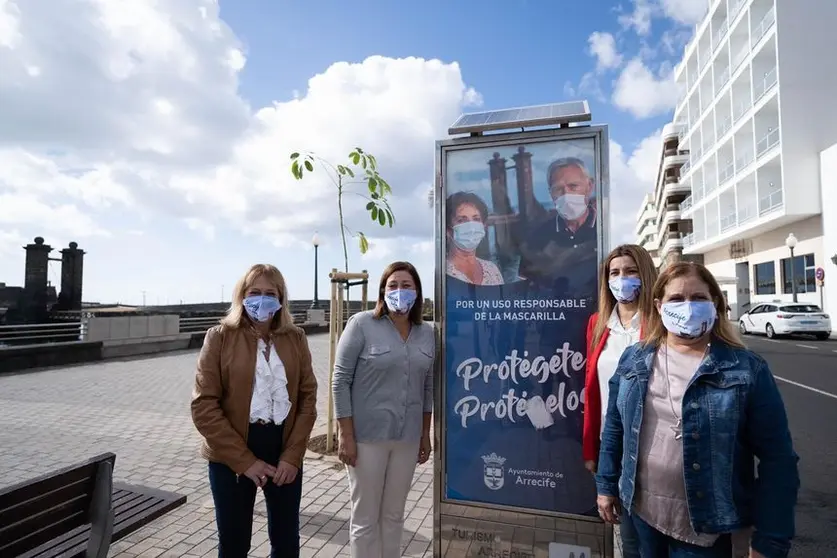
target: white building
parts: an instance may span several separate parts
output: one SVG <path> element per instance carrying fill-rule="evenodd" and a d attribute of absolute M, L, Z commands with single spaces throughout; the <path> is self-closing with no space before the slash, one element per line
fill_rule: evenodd
<path fill-rule="evenodd" d="M 656 228 L 657 213 L 653 201 L 653 194 L 646 194 L 643 199 L 636 217 L 636 225 L 635 229 L 636 243 L 647 250 L 653 258 L 655 265 L 660 266 L 661 261 L 658 255 L 657 231 Z"/>
<path fill-rule="evenodd" d="M 680 126 L 669 124 L 663 128 L 659 164 L 654 192 L 645 196 L 637 216 L 636 235 L 638 244 L 650 252 L 658 267 L 664 267 L 666 263 L 683 259 L 682 254 L 685 236 L 692 232 L 691 221 L 683 216 L 682 203 L 690 192 L 689 184 L 681 180 L 681 168 L 689 159 L 689 153 L 679 148 L 679 138 Z"/>
<path fill-rule="evenodd" d="M 701 260 L 718 278 L 734 278 L 735 285 L 726 290 L 734 317 L 763 300 L 792 300 L 792 277 L 801 301 L 819 304 L 822 296 L 827 311 L 837 315 L 837 264 L 837 214 L 837 37 L 837 1 L 809 0 L 713 0 L 675 72 L 683 94 L 674 113 L 675 125 L 679 127 L 679 149 L 690 152 L 690 160 L 681 170 L 681 180 L 692 192 L 679 206 L 681 216 L 691 221 L 692 232 L 683 238 L 683 254 Z M 792 266 L 785 240 L 791 232 L 798 240 Z M 815 269 L 822 268 L 826 275 L 824 290 L 817 287 Z"/>

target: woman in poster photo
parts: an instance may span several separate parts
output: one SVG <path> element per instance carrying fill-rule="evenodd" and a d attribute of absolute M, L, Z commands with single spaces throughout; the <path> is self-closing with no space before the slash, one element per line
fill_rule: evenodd
<path fill-rule="evenodd" d="M 458 192 L 449 196 L 446 203 L 447 241 L 448 250 L 446 265 L 446 274 L 461 281 L 476 285 L 500 285 L 504 283 L 501 271 L 495 263 L 476 257 L 476 251 L 486 234 L 486 223 L 488 215 L 488 209 L 484 201 L 474 193 L 466 192 Z"/>
<path fill-rule="evenodd" d="M 636 245 L 622 245 L 611 251 L 601 264 L 599 275 L 599 310 L 589 318 L 587 329 L 588 356 L 585 383 L 585 407 L 583 431 L 583 457 L 586 469 L 595 474 L 608 396 L 608 383 L 615 371 L 623 352 L 642 338 L 643 321 L 655 312 L 652 295 L 653 286 L 657 278 L 657 271 L 652 258 L 645 249 Z M 620 526 L 623 558 L 640 558 L 635 532 L 630 524 Z"/>
<path fill-rule="evenodd" d="M 646 339 L 625 351 L 609 386 L 609 399 L 596 476 L 599 514 L 607 523 L 631 524 L 636 532 L 643 558 L 684 557 L 729 558 L 733 551 L 733 537 L 752 528 L 749 547 L 750 558 L 787 558 L 794 535 L 794 516 L 799 486 L 798 457 L 793 448 L 785 407 L 774 378 L 765 360 L 741 344 L 735 327 L 726 319 L 724 295 L 712 274 L 700 264 L 681 262 L 669 266 L 660 276 L 652 291 L 657 312 L 649 316 Z"/>
<path fill-rule="evenodd" d="M 339 424 L 338 456 L 346 466 L 351 494 L 350 551 L 353 558 L 400 558 L 405 506 L 416 467 L 429 459 L 431 447 L 430 434 L 433 400 L 433 366 L 436 354 L 434 329 L 431 323 L 424 323 L 422 315 L 422 286 L 416 269 L 408 262 L 394 262 L 385 269 L 380 280 L 377 305 L 374 310 L 355 314 L 348 321 L 337 348 L 334 370 L 333 391 L 336 417 Z"/>

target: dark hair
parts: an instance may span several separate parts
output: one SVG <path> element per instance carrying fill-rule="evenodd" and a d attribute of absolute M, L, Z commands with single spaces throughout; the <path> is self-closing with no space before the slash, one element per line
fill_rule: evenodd
<path fill-rule="evenodd" d="M 480 213 L 483 223 L 486 222 L 488 215 L 488 208 L 485 202 L 476 194 L 472 192 L 457 192 L 448 196 L 446 203 L 446 228 L 452 228 L 452 223 L 459 207 L 464 204 L 469 204 L 474 206 Z"/>
<path fill-rule="evenodd" d="M 399 271 L 406 271 L 411 275 L 416 289 L 416 300 L 408 315 L 411 322 L 417 325 L 423 324 L 423 304 L 424 302 L 421 281 L 418 273 L 416 269 L 411 263 L 403 261 L 397 261 L 388 265 L 383 272 L 379 283 L 378 298 L 373 314 L 374 317 L 379 319 L 388 314 L 389 310 L 385 301 L 385 293 L 387 281 L 392 274 Z"/>

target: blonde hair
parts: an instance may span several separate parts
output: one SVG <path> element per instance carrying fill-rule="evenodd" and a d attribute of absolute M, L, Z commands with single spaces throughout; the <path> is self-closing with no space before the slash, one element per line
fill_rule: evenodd
<path fill-rule="evenodd" d="M 664 297 L 666 288 L 672 280 L 688 276 L 695 276 L 707 285 L 717 314 L 711 333 L 712 338 L 719 340 L 733 347 L 746 348 L 740 338 L 737 330 L 727 318 L 726 311 L 727 305 L 722 290 L 711 272 L 705 266 L 692 262 L 679 262 L 672 264 L 661 273 L 653 289 L 653 299 L 661 301 Z M 664 341 L 668 333 L 664 326 L 659 312 L 654 311 L 648 320 L 649 331 L 644 341 L 646 344 L 658 346 Z"/>
<path fill-rule="evenodd" d="M 237 281 L 233 291 L 231 303 L 226 315 L 220 322 L 223 326 L 234 329 L 253 326 L 244 308 L 243 303 L 248 291 L 256 280 L 263 277 L 275 286 L 282 307 L 274 316 L 270 325 L 271 331 L 276 332 L 285 329 L 295 328 L 290 310 L 290 303 L 288 299 L 286 285 L 283 275 L 275 266 L 268 264 L 255 264 Z"/>
<path fill-rule="evenodd" d="M 601 265 L 599 273 L 598 317 L 593 331 L 592 348 L 597 346 L 606 328 L 617 302 L 609 287 L 609 266 L 616 257 L 631 257 L 637 266 L 640 280 L 642 284 L 637 302 L 640 317 L 644 325 L 650 316 L 656 313 L 654 307 L 654 299 L 652 295 L 652 290 L 657 278 L 657 269 L 650 254 L 642 247 L 632 244 L 625 244 L 617 247 L 610 252 Z"/>

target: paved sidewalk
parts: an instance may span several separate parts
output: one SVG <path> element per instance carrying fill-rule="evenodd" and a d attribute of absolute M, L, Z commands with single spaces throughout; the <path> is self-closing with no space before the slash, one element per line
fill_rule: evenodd
<path fill-rule="evenodd" d="M 214 513 L 206 475 L 206 463 L 197 453 L 200 438 L 191 421 L 189 405 L 197 353 L 190 352 L 145 359 L 116 361 L 0 377 L 0 488 L 109 451 L 116 454 L 115 480 L 186 494 L 188 503 L 113 545 L 111 556 L 145 558 L 217 555 Z M 343 470 L 331 462 L 305 459 L 302 513 L 302 556 L 329 558 L 348 555 L 348 484 Z M 405 557 L 432 556 L 432 468 L 429 463 L 417 471 L 409 498 L 404 539 Z M 320 388 L 318 425 L 325 424 L 327 396 L 327 335 L 309 337 Z M 251 556 L 268 556 L 264 503 L 258 499 Z"/>
<path fill-rule="evenodd" d="M 197 454 L 200 438 L 192 423 L 189 406 L 197 353 L 189 352 L 142 359 L 114 361 L 0 377 L 0 488 L 106 452 L 116 453 L 115 479 L 187 495 L 188 503 L 111 546 L 111 557 L 217 557 L 214 512 L 206 474 L 206 462 Z M 348 556 L 349 492 L 344 470 L 332 461 L 306 458 L 301 516 L 302 556 L 324 558 Z M 430 462 L 417 470 L 408 499 L 403 546 L 405 557 L 432 557 L 432 467 Z M 312 335 L 309 339 L 319 384 L 319 426 L 326 424 L 328 335 Z M 264 502 L 258 497 L 251 556 L 269 556 Z"/>

